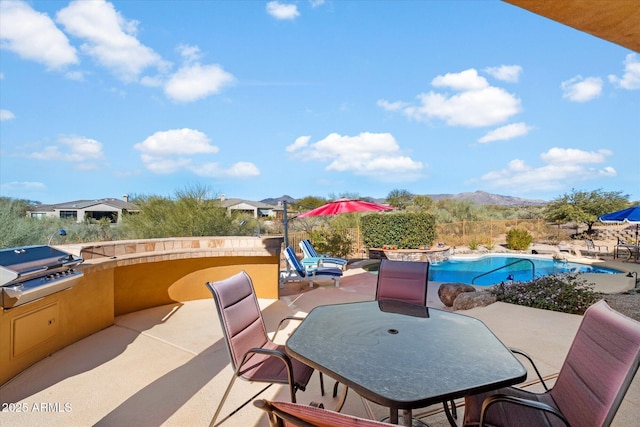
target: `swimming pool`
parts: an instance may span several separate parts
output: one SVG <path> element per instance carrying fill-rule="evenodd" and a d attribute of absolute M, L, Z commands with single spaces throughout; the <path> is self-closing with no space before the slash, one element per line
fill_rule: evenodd
<path fill-rule="evenodd" d="M 532 261 L 535 266 L 535 276 L 538 277 L 552 274 L 567 273 L 589 273 L 612 274 L 621 273 L 621 271 L 597 266 L 544 258 L 497 255 L 487 255 L 479 258 L 465 259 L 451 259 L 430 265 L 429 274 L 429 281 L 471 283 L 474 277 L 484 273 L 520 260 L 527 259 Z M 473 285 L 488 286 L 508 280 L 523 281 L 530 281 L 532 276 L 532 267 L 530 262 L 522 261 L 485 276 L 476 279 Z"/>

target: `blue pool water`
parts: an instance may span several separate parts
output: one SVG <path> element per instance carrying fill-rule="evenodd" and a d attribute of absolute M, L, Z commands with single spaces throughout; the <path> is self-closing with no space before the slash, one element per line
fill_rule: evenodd
<path fill-rule="evenodd" d="M 430 265 L 429 274 L 429 281 L 471 283 L 473 278 L 481 274 L 525 258 L 510 256 L 486 256 L 467 260 L 453 259 Z M 620 271 L 591 265 L 549 259 L 526 257 L 535 263 L 535 277 L 553 274 L 564 273 L 592 273 L 613 274 L 620 273 Z M 514 281 L 530 281 L 532 277 L 532 268 L 530 262 L 522 261 L 488 275 L 475 280 L 474 285 L 487 286 L 509 280 L 508 276 L 512 275 Z"/>

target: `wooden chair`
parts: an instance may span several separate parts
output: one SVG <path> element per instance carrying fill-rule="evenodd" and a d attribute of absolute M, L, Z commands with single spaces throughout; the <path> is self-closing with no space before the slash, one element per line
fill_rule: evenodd
<path fill-rule="evenodd" d="M 382 259 L 380 263 L 378 275 L 375 300 L 396 300 L 426 306 L 427 294 L 429 262 L 395 261 L 386 259 Z"/>
<path fill-rule="evenodd" d="M 234 373 L 220 402 L 210 425 L 214 426 L 216 421 L 236 379 L 240 377 L 248 381 L 270 383 L 227 416 L 225 420 L 230 417 L 274 383 L 289 384 L 291 402 L 296 402 L 296 390 L 304 391 L 314 369 L 288 356 L 283 345 L 275 344 L 268 336 L 251 280 L 246 272 L 242 271 L 235 275 L 221 281 L 205 283 L 213 295 Z M 302 320 L 302 318 L 290 316 L 281 321 L 276 332 L 286 320 Z M 321 392 L 324 396 L 324 388 L 322 374 L 320 374 Z"/>
<path fill-rule="evenodd" d="M 585 427 L 610 425 L 638 369 L 640 362 L 640 323 L 613 310 L 603 300 L 588 308 L 586 312 L 553 388 L 549 390 L 543 381 L 546 393 L 535 393 L 512 387 L 465 398 L 464 426 L 517 426 L 521 427 L 546 426 L 576 426 Z"/>

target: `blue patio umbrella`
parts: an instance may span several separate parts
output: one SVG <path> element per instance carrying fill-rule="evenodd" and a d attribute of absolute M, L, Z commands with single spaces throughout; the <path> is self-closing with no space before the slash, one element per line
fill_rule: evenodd
<path fill-rule="evenodd" d="M 608 213 L 599 217 L 599 221 L 606 223 L 627 223 L 636 225 L 636 244 L 638 240 L 638 231 L 640 223 L 640 206 L 634 206 L 629 208 L 614 212 Z"/>

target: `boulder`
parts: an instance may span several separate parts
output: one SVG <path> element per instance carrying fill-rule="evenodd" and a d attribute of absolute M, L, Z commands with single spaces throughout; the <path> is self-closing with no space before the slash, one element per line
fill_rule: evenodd
<path fill-rule="evenodd" d="M 460 283 L 444 283 L 440 285 L 438 291 L 438 295 L 443 304 L 448 307 L 452 307 L 457 297 L 462 293 L 475 292 L 475 288 L 471 285 Z"/>
<path fill-rule="evenodd" d="M 466 310 L 471 309 L 477 307 L 483 307 L 491 304 L 496 302 L 496 296 L 488 292 L 482 291 L 484 292 L 467 293 L 463 293 L 458 295 L 454 302 L 452 307 L 454 311 L 461 310 Z"/>

